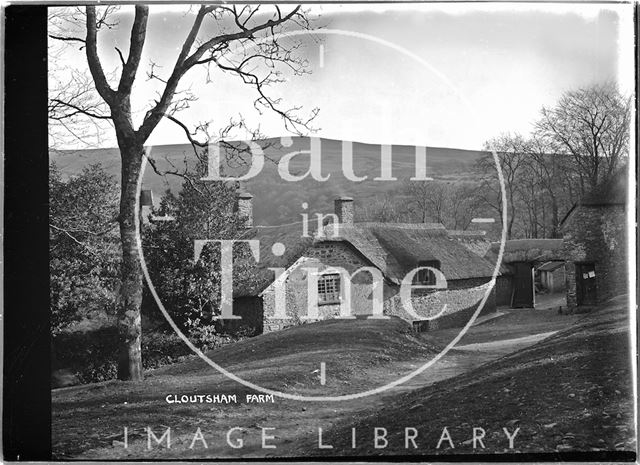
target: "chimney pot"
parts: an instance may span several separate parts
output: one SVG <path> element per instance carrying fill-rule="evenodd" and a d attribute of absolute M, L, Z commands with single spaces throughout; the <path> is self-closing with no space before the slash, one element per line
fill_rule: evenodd
<path fill-rule="evenodd" d="M 342 196 L 334 201 L 334 206 L 335 214 L 337 215 L 339 223 L 344 224 L 354 224 L 354 201 L 352 197 Z"/>
<path fill-rule="evenodd" d="M 253 227 L 253 208 L 252 203 L 253 195 L 247 192 L 238 192 L 238 198 L 237 205 L 238 215 L 244 220 L 244 224 L 245 228 L 249 228 Z"/>
<path fill-rule="evenodd" d="M 153 194 L 152 190 L 141 190 L 140 193 L 140 206 L 143 207 L 147 206 L 152 207 L 153 205 Z"/>

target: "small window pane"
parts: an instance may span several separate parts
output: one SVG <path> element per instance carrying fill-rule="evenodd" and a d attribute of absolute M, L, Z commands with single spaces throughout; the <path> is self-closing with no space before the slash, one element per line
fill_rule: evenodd
<path fill-rule="evenodd" d="M 340 274 L 327 274 L 319 277 L 318 286 L 318 298 L 320 303 L 330 303 L 339 302 L 340 298 Z"/>
<path fill-rule="evenodd" d="M 421 269 L 414 276 L 414 284 L 425 285 L 436 285 L 436 277 L 435 272 L 430 269 Z M 439 270 L 440 266 L 439 262 L 435 261 L 436 262 L 428 262 L 420 263 L 418 267 L 428 267 Z"/>

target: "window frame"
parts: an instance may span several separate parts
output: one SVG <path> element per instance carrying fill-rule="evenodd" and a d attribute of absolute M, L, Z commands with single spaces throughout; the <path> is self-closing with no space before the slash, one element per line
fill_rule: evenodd
<path fill-rule="evenodd" d="M 318 279 L 317 288 L 318 305 L 332 305 L 341 303 L 341 293 L 342 291 L 341 274 L 336 272 L 328 272 L 320 275 Z M 332 287 L 332 292 L 327 289 L 328 283 Z M 320 289 L 322 285 L 323 290 Z"/>
<path fill-rule="evenodd" d="M 437 277 L 435 272 L 431 270 L 426 269 L 424 270 L 420 270 L 414 275 L 413 285 L 431 286 L 435 286 L 437 283 Z M 435 260 L 427 261 L 419 262 L 418 267 L 428 267 L 439 270 L 441 265 L 439 261 Z M 425 275 L 429 276 L 427 280 L 422 279 Z"/>

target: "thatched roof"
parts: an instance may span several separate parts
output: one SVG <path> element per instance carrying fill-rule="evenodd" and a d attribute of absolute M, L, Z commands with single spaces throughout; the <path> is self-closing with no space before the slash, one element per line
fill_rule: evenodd
<path fill-rule="evenodd" d="M 498 253 L 499 249 L 494 249 L 493 244 L 489 249 L 488 249 L 483 257 L 486 260 L 490 263 L 495 264 L 498 259 Z M 512 267 L 506 263 L 502 260 L 499 267 L 499 275 L 512 275 L 513 271 Z"/>
<path fill-rule="evenodd" d="M 486 238 L 486 231 L 482 230 L 475 230 L 471 231 L 465 230 L 447 230 L 448 234 L 468 249 L 481 257 L 484 257 L 491 246 L 491 243 Z"/>
<path fill-rule="evenodd" d="M 256 296 L 274 280 L 274 272 L 267 268 L 273 267 L 288 268 L 314 243 L 312 237 L 302 237 L 302 223 L 294 224 L 274 227 L 256 226 L 244 233 L 241 239 L 246 240 L 260 240 L 260 260 L 257 264 L 252 260 L 241 260 L 239 264 L 234 263 L 234 268 L 246 267 L 247 271 L 238 274 L 242 277 L 234 280 L 234 297 Z M 285 252 L 281 257 L 273 254 L 272 248 L 275 243 L 282 243 L 285 247 Z"/>
<path fill-rule="evenodd" d="M 373 264 L 381 270 L 386 277 L 394 282 L 399 283 L 409 271 L 415 268 L 421 262 L 436 261 L 440 262 L 440 269 L 448 280 L 455 280 L 482 277 L 492 277 L 494 267 L 487 261 L 471 251 L 448 233 L 441 224 L 405 224 L 383 223 L 357 223 L 353 225 L 339 225 L 337 236 L 333 234 L 333 225 L 329 225 L 325 230 L 325 236 L 321 241 L 345 241 L 351 244 Z"/>
<path fill-rule="evenodd" d="M 267 268 L 274 267 L 287 268 L 294 264 L 314 244 L 329 241 L 339 241 L 348 242 L 374 266 L 381 270 L 387 280 L 399 284 L 406 274 L 423 262 L 439 261 L 442 272 L 448 280 L 492 277 L 494 265 L 469 249 L 460 238 L 460 234 L 451 234 L 440 224 L 356 223 L 348 226 L 342 224 L 338 226 L 338 234 L 334 235 L 334 225 L 326 226 L 321 237 L 309 238 L 302 237 L 302 224 L 273 227 L 255 227 L 243 234 L 242 239 L 256 239 L 260 241 L 260 261 L 256 264 L 252 259 L 238 260 L 234 265 L 234 269 L 239 270 L 234 285 L 234 297 L 256 296 L 274 281 L 274 273 Z M 279 242 L 287 248 L 282 256 L 273 256 L 272 245 Z M 482 241 L 480 234 L 469 234 L 467 240 Z"/>
<path fill-rule="evenodd" d="M 563 260 L 562 251 L 562 239 L 516 239 L 506 241 L 502 260 L 504 263 L 521 262 L 535 262 L 555 260 Z M 500 246 L 500 242 L 493 242 L 491 245 L 491 252 L 497 258 Z"/>

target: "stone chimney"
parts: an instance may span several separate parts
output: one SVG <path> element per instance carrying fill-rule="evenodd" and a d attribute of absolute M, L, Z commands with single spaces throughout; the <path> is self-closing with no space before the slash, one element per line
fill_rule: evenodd
<path fill-rule="evenodd" d="M 237 205 L 237 211 L 240 218 L 244 220 L 244 225 L 246 229 L 253 227 L 253 207 L 252 203 L 253 195 L 244 191 L 238 192 Z"/>
<path fill-rule="evenodd" d="M 344 224 L 354 224 L 354 203 L 353 198 L 343 196 L 339 198 L 334 201 L 334 211 L 338 218 L 339 223 Z"/>
<path fill-rule="evenodd" d="M 153 208 L 153 194 L 152 190 L 146 190 L 144 189 L 140 191 L 139 212 L 139 217 L 143 225 L 147 225 L 150 223 L 149 216 Z"/>

